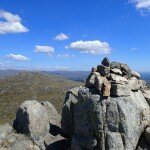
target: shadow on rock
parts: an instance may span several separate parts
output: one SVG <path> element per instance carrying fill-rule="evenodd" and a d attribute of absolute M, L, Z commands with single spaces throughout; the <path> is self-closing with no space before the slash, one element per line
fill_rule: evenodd
<path fill-rule="evenodd" d="M 50 131 L 49 131 L 51 135 L 56 136 L 59 134 L 62 136 L 62 129 L 60 127 L 53 124 L 50 124 Z"/>
<path fill-rule="evenodd" d="M 68 140 L 62 139 L 64 140 L 57 141 L 47 146 L 46 150 L 70 150 L 70 142 Z"/>

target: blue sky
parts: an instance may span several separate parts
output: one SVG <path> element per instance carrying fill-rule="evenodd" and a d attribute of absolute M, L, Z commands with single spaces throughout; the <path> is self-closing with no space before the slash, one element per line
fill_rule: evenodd
<path fill-rule="evenodd" d="M 139 71 L 150 71 L 150 51 L 149 47 L 150 41 L 150 0 L 93 0 L 43 0 L 45 1 L 37 0 L 28 0 L 24 1 L 16 0 L 0 0 L 0 69 L 5 69 L 9 68 L 18 69 L 29 69 L 52 70 L 90 70 L 92 66 L 97 66 L 105 56 L 109 57 L 111 61 L 118 61 L 128 63 L 132 69 Z"/>

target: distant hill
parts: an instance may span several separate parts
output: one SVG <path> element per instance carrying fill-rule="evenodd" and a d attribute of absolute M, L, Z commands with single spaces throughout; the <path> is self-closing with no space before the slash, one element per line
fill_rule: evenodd
<path fill-rule="evenodd" d="M 57 75 L 63 77 L 67 79 L 73 80 L 74 81 L 85 82 L 85 81 L 88 76 L 90 72 L 88 71 L 54 71 L 52 72 L 48 72 L 51 74 Z"/>
<path fill-rule="evenodd" d="M 21 71 L 17 70 L 14 70 L 8 69 L 6 70 L 0 70 L 0 77 L 10 76 L 15 75 L 16 75 Z"/>
<path fill-rule="evenodd" d="M 60 113 L 61 111 L 66 91 L 74 87 L 78 87 L 84 84 L 80 82 L 77 82 L 65 79 L 61 77 L 54 75 L 47 74 L 35 72 L 22 72 L 17 75 L 7 77 L 3 78 L 0 79 L 0 124 L 3 123 L 7 122 L 13 119 L 15 114 L 16 110 L 21 103 L 26 100 L 35 99 L 40 100 L 38 101 L 46 100 L 50 101 L 55 107 L 58 111 Z"/>

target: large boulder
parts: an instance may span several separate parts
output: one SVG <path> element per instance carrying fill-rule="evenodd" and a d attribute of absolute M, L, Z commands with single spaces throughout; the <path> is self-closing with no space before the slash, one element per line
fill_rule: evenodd
<path fill-rule="evenodd" d="M 59 129 L 60 125 L 60 122 L 61 118 L 53 106 L 53 105 L 48 102 L 41 102 L 41 103 L 35 100 L 28 100 L 30 101 L 25 101 L 19 108 L 16 114 L 16 118 L 14 122 L 14 126 L 15 130 L 19 133 L 28 135 L 41 149 L 45 149 L 45 145 L 44 143 L 45 137 L 50 134 L 51 126 L 57 126 Z"/>
<path fill-rule="evenodd" d="M 79 86 L 78 88 L 74 88 L 68 91 L 66 94 L 64 105 L 62 111 L 61 127 L 63 132 L 64 136 L 70 139 L 71 139 L 72 135 L 73 135 L 74 127 L 74 108 L 78 101 L 78 92 L 80 88 Z"/>
<path fill-rule="evenodd" d="M 32 137 L 38 138 L 43 135 L 44 135 L 48 132 L 50 128 L 49 129 L 50 119 L 50 115 L 46 107 L 41 103 L 35 100 L 27 101 L 25 101 L 20 107 L 17 112 L 15 121 L 14 122 L 14 128 L 15 128 L 17 132 L 27 134 L 31 134 Z"/>

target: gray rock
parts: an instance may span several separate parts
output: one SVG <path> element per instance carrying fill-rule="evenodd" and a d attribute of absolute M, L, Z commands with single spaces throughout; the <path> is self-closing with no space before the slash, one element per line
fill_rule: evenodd
<path fill-rule="evenodd" d="M 13 132 L 13 129 L 10 124 L 6 123 L 8 124 L 0 125 L 0 143 L 9 135 Z"/>
<path fill-rule="evenodd" d="M 126 85 L 116 84 L 112 84 L 111 89 L 111 95 L 112 97 L 116 97 L 129 96 L 131 91 L 130 87 L 128 86 L 130 85 L 124 84 Z"/>
<path fill-rule="evenodd" d="M 150 127 L 147 127 L 144 133 L 145 138 L 149 145 L 150 145 Z"/>
<path fill-rule="evenodd" d="M 17 112 L 15 121 L 14 122 L 14 127 L 18 133 L 29 135 L 32 140 L 41 148 L 39 149 L 45 149 L 44 142 L 44 137 L 49 133 L 50 129 L 50 124 L 54 124 L 55 125 L 60 126 L 60 116 L 52 105 L 48 102 L 43 102 L 41 103 L 35 100 L 28 100 L 30 101 L 25 101 L 20 107 Z"/>
<path fill-rule="evenodd" d="M 107 132 L 106 135 L 106 141 L 104 142 L 108 143 L 106 145 L 106 149 L 111 150 L 124 150 L 124 146 L 122 142 L 122 138 L 120 133 L 116 132 Z"/>
<path fill-rule="evenodd" d="M 47 108 L 47 111 L 50 116 L 49 115 L 50 119 L 50 124 L 54 125 L 58 127 L 61 127 L 60 123 L 61 121 L 61 114 L 60 116 L 54 107 L 50 102 L 46 101 L 40 103 Z"/>
<path fill-rule="evenodd" d="M 14 142 L 10 149 L 7 150 L 40 150 L 40 148 L 34 144 L 33 143 L 31 140 L 31 139 L 28 138 L 23 135 L 20 135 L 17 139 L 15 143 Z"/>
<path fill-rule="evenodd" d="M 115 74 L 110 74 L 110 80 L 117 84 L 124 84 L 128 83 L 128 80 L 125 78 Z"/>
<path fill-rule="evenodd" d="M 138 145 L 138 141 L 140 140 L 141 135 L 150 122 L 150 109 L 141 91 L 140 90 L 136 92 L 132 92 L 128 85 L 122 85 L 118 84 L 115 86 L 121 86 L 118 90 L 120 93 L 121 97 L 112 97 L 105 99 L 101 98 L 100 95 L 92 94 L 90 91 L 90 89 L 82 87 L 79 91 L 77 102 L 73 107 L 69 107 L 68 112 L 71 111 L 73 112 L 71 123 L 69 119 L 67 123 L 73 125 L 72 133 L 72 137 L 71 148 L 73 150 L 77 149 L 81 150 L 86 149 L 100 149 L 124 150 L 135 150 Z"/>
<path fill-rule="evenodd" d="M 146 82 L 143 80 L 138 80 L 140 87 L 141 91 L 147 90 Z"/>
<path fill-rule="evenodd" d="M 110 67 L 110 60 L 106 57 L 102 60 L 101 64 L 107 67 Z"/>
<path fill-rule="evenodd" d="M 120 69 L 114 68 L 115 69 L 111 69 L 111 73 L 117 74 L 118 75 L 122 75 L 122 73 Z"/>
<path fill-rule="evenodd" d="M 97 71 L 103 76 L 107 76 L 110 72 L 110 67 L 107 67 L 102 65 L 98 65 L 97 67 Z"/>
<path fill-rule="evenodd" d="M 112 69 L 117 68 L 117 69 L 121 69 L 121 66 L 119 62 L 112 62 L 110 65 L 111 70 Z"/>
<path fill-rule="evenodd" d="M 140 86 L 138 81 L 137 78 L 133 77 L 129 79 L 129 83 L 128 81 L 130 87 L 132 91 L 136 91 L 140 90 Z"/>
<path fill-rule="evenodd" d="M 97 77 L 96 75 L 94 86 L 100 94 L 102 91 L 102 87 L 103 81 L 102 76 L 98 75 Z"/>
<path fill-rule="evenodd" d="M 138 79 L 141 77 L 139 73 L 135 71 L 131 71 L 131 77 L 134 77 Z"/>
<path fill-rule="evenodd" d="M 95 82 L 97 81 L 95 81 L 98 75 L 99 77 L 100 75 L 100 73 L 96 72 L 92 72 L 88 77 L 86 81 L 85 87 L 89 87 L 90 88 L 95 87 Z"/>
<path fill-rule="evenodd" d="M 64 136 L 70 139 L 72 137 L 74 129 L 74 108 L 75 106 L 78 102 L 78 94 L 77 94 L 80 88 L 74 88 L 76 89 L 71 89 L 71 90 L 67 92 L 64 104 L 62 111 L 61 127 L 64 135 L 66 135 Z"/>
<path fill-rule="evenodd" d="M 102 96 L 105 97 L 109 97 L 110 95 L 111 84 L 110 81 L 108 81 L 106 77 L 102 77 L 103 82 L 102 87 Z"/>
<path fill-rule="evenodd" d="M 25 134 L 31 134 L 32 137 L 39 138 L 41 136 L 45 134 L 49 131 L 50 117 L 51 113 L 50 115 L 46 107 L 39 102 L 35 100 L 28 100 L 30 101 L 25 101 L 20 107 L 17 112 L 16 117 L 16 119 L 14 123 L 14 127 L 17 131 L 17 132 Z"/>
<path fill-rule="evenodd" d="M 144 96 L 147 101 L 147 102 L 149 105 L 150 107 L 150 90 L 142 90 Z"/>
<path fill-rule="evenodd" d="M 91 116 L 93 115 L 92 110 L 93 112 L 92 106 L 94 106 L 90 103 L 96 103 L 93 101 L 98 101 L 100 100 L 100 96 L 99 95 L 95 95 L 95 96 L 90 98 L 90 96 L 89 89 L 85 88 L 83 88 L 79 90 L 79 100 L 77 104 L 75 105 L 74 112 L 74 133 L 72 137 L 71 148 L 73 150 L 75 150 L 80 149 L 78 150 L 87 149 L 93 149 L 96 147 L 97 143 L 97 141 L 95 135 L 96 131 L 92 122 L 92 118 L 95 119 Z"/>
<path fill-rule="evenodd" d="M 125 64 L 121 63 L 121 70 L 123 74 L 123 76 L 127 78 L 127 79 L 131 77 L 131 70 L 127 64 Z"/>

